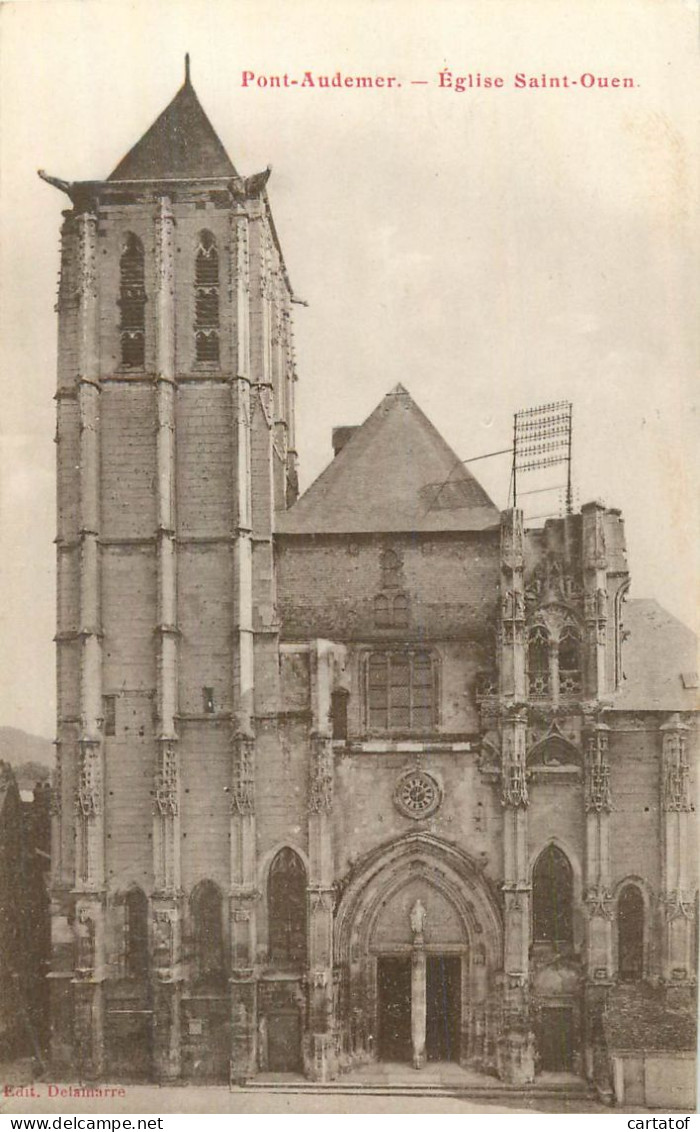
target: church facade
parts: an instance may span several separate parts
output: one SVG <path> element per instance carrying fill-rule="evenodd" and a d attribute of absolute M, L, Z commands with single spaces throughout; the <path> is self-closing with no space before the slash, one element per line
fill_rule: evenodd
<path fill-rule="evenodd" d="M 624 1091 L 626 1036 L 611 1019 L 674 1017 L 690 1024 L 697 952 L 697 860 L 692 793 L 696 667 L 693 635 L 652 602 L 625 601 L 629 580 L 622 515 L 598 502 L 529 530 L 518 510 L 499 511 L 401 385 L 393 389 L 360 427 L 334 430 L 334 459 L 298 499 L 294 408 L 293 293 L 265 189 L 270 172 L 240 177 L 206 117 L 188 77 L 172 103 L 105 181 L 70 183 L 43 175 L 71 198 L 64 216 L 58 311 L 58 755 L 52 845 L 52 1055 L 55 1067 L 106 1079 L 242 1081 L 264 1072 L 289 1071 L 324 1080 L 371 1062 L 454 1061 L 523 1085 L 545 1071 L 567 1071 Z M 657 1052 L 675 1067 L 686 1053 L 671 1042 Z"/>

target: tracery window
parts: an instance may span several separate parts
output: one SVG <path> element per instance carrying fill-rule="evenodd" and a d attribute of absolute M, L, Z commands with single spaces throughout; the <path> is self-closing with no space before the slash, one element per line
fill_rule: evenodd
<path fill-rule="evenodd" d="M 544 626 L 536 625 L 530 631 L 528 641 L 528 677 L 529 693 L 532 698 L 543 698 L 549 695 L 550 689 L 549 654 L 550 647 L 548 634 Z"/>
<path fill-rule="evenodd" d="M 142 242 L 134 233 L 127 233 L 120 259 L 120 292 L 119 296 L 120 320 L 121 365 L 128 368 L 143 368 L 145 361 L 145 307 L 144 254 Z"/>
<path fill-rule="evenodd" d="M 437 673 L 435 661 L 431 653 L 419 649 L 370 653 L 366 666 L 366 720 L 370 730 L 385 731 L 428 731 L 437 724 Z"/>
<path fill-rule="evenodd" d="M 195 258 L 195 336 L 196 358 L 198 362 L 218 363 L 220 354 L 219 341 L 219 257 L 214 237 L 211 232 L 204 230 L 199 234 L 199 242 Z"/>
<path fill-rule="evenodd" d="M 395 551 L 390 550 L 386 550 L 382 552 L 380 559 L 380 564 L 382 583 L 382 589 L 394 589 L 399 587 L 401 565 L 400 560 Z"/>
<path fill-rule="evenodd" d="M 285 847 L 278 852 L 271 864 L 268 877 L 269 956 L 271 964 L 278 966 L 304 966 L 307 960 L 307 880 L 305 867 L 299 856 L 291 848 Z"/>
<path fill-rule="evenodd" d="M 377 594 L 374 600 L 374 614 L 375 626 L 379 628 L 386 628 L 390 626 L 391 622 L 391 617 L 389 599 L 386 594 Z"/>
<path fill-rule="evenodd" d="M 559 690 L 561 695 L 570 695 L 579 693 L 582 687 L 581 668 L 581 646 L 579 634 L 573 626 L 567 624 L 559 640 L 558 653 L 559 677 Z"/>
<path fill-rule="evenodd" d="M 208 879 L 199 883 L 194 890 L 190 899 L 190 906 L 192 930 L 192 967 L 195 980 L 203 982 L 217 982 L 225 977 L 225 963 L 223 929 L 223 909 L 222 896 L 218 886 Z"/>
<path fill-rule="evenodd" d="M 135 887 L 128 891 L 125 898 L 125 917 L 124 921 L 125 939 L 125 965 L 127 975 L 134 978 L 146 975 L 148 971 L 148 958 L 149 954 L 148 939 L 148 900 L 141 888 Z"/>
<path fill-rule="evenodd" d="M 408 596 L 404 593 L 398 593 L 393 600 L 393 626 L 399 628 L 404 628 L 408 626 Z"/>
<path fill-rule="evenodd" d="M 394 594 L 381 593 L 374 597 L 374 623 L 376 628 L 407 628 L 409 621 L 409 609 L 408 596 L 402 592 Z"/>
<path fill-rule="evenodd" d="M 619 897 L 617 909 L 618 943 L 618 968 L 620 978 L 625 981 L 637 981 L 643 977 L 644 942 L 644 901 L 638 886 L 634 884 L 626 884 Z"/>
<path fill-rule="evenodd" d="M 533 917 L 533 939 L 535 943 L 547 942 L 558 948 L 573 943 L 573 876 L 571 866 L 566 856 L 557 846 L 550 844 L 542 852 L 534 865 L 532 889 Z"/>

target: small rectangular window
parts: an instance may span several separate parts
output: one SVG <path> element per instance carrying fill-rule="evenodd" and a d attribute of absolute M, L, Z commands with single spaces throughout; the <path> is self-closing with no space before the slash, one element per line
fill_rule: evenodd
<path fill-rule="evenodd" d="M 116 736 L 116 695 L 105 695 L 103 700 L 104 732 L 105 736 Z"/>
<path fill-rule="evenodd" d="M 211 714 L 215 712 L 214 696 L 214 690 L 210 687 L 203 687 L 203 699 L 204 713 Z"/>

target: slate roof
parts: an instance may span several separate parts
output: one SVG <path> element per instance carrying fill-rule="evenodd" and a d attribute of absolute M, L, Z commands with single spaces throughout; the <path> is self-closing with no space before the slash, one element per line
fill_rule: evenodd
<path fill-rule="evenodd" d="M 665 610 L 653 599 L 628 600 L 624 605 L 622 614 L 623 630 L 627 635 L 623 643 L 622 667 L 625 678 L 614 700 L 614 708 L 618 710 L 679 711 L 693 711 L 698 705 L 697 671 L 698 667 L 697 638 L 691 630 Z"/>
<path fill-rule="evenodd" d="M 187 74 L 184 84 L 170 103 L 143 136 L 119 163 L 107 180 L 111 182 L 138 180 L 156 180 L 237 177 L 236 170 L 201 105 Z"/>
<path fill-rule="evenodd" d="M 462 531 L 477 531 L 499 527 L 500 513 L 480 485 L 418 407 L 402 384 L 396 386 L 352 435 L 326 469 L 288 511 L 278 516 L 277 530 L 282 534 Z"/>

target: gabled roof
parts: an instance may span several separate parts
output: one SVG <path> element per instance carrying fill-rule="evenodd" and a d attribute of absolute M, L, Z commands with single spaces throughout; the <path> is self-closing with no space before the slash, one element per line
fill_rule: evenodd
<path fill-rule="evenodd" d="M 625 637 L 622 649 L 622 665 L 624 680 L 614 699 L 614 710 L 673 711 L 693 711 L 698 705 L 697 671 L 698 667 L 697 639 L 693 631 L 665 610 L 653 599 L 627 600 L 622 609 L 622 620 Z"/>
<path fill-rule="evenodd" d="M 187 69 L 185 82 L 171 102 L 136 144 L 119 163 L 108 179 L 110 182 L 140 180 L 195 179 L 201 177 L 236 177 L 236 171 L 202 107 L 191 83 Z"/>
<path fill-rule="evenodd" d="M 329 466 L 288 511 L 278 515 L 277 530 L 283 534 L 460 531 L 476 531 L 498 527 L 501 516 L 492 501 L 402 386 L 398 384 L 350 437 Z"/>

